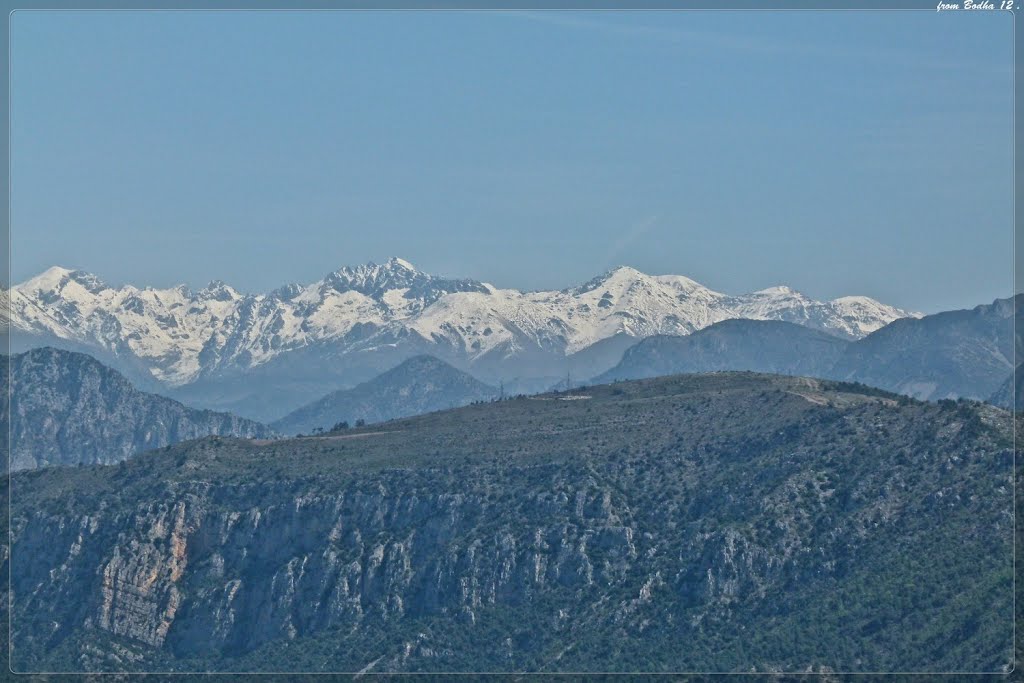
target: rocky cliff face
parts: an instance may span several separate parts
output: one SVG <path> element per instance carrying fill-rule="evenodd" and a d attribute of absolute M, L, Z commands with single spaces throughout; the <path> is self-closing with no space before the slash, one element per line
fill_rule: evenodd
<path fill-rule="evenodd" d="M 54 465 L 114 463 L 141 451 L 207 435 L 267 438 L 274 433 L 267 426 L 229 414 L 191 409 L 173 400 L 136 390 L 127 379 L 87 355 L 44 347 L 11 357 L 1 357 L 0 422 L 4 434 L 10 433 L 11 467 L 15 470 Z"/>
<path fill-rule="evenodd" d="M 156 451 L 110 467 L 56 468 L 12 477 L 12 615 L 15 670 L 273 670 L 382 671 L 625 670 L 992 670 L 1006 665 L 1012 640 L 1011 615 L 988 607 L 1008 597 L 1012 550 L 1009 414 L 982 404 L 927 405 L 842 385 L 740 374 L 639 382 L 464 408 L 331 437 L 259 443 L 213 438 Z M 930 623 L 940 625 L 925 645 L 910 636 Z"/>

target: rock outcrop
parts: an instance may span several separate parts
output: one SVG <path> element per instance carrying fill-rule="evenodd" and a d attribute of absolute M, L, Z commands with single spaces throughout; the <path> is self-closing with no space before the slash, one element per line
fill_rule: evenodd
<path fill-rule="evenodd" d="M 109 467 L 55 468 L 15 474 L 12 480 L 14 670 L 458 671 L 702 670 L 985 670 L 1006 665 L 1013 639 L 1011 614 L 987 608 L 1010 595 L 1012 520 L 1010 414 L 982 403 L 926 404 L 851 385 L 741 373 L 651 380 L 474 406 L 325 437 L 259 443 L 214 437 L 155 451 Z M 909 636 L 927 624 L 942 624 L 926 644 Z"/>

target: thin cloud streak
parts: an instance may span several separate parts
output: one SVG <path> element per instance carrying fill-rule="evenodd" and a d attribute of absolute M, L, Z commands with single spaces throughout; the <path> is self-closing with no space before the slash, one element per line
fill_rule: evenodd
<path fill-rule="evenodd" d="M 874 48 L 870 49 L 844 49 L 838 46 L 767 39 L 763 36 L 753 37 L 749 36 L 741 37 L 720 32 L 666 27 L 626 25 L 580 17 L 580 13 L 587 10 L 555 10 L 535 11 L 503 10 L 491 13 L 577 30 L 600 32 L 611 36 L 647 40 L 657 40 L 671 44 L 740 51 L 765 55 L 803 55 L 809 57 L 840 59 L 892 64 L 908 67 L 942 70 L 957 69 L 992 69 L 994 73 L 1012 75 L 1012 65 L 977 61 L 949 60 L 916 54 L 897 49 Z M 661 13 L 663 10 L 649 10 L 645 14 Z"/>
<path fill-rule="evenodd" d="M 614 267 L 621 264 L 617 263 L 618 256 L 622 253 L 631 245 L 650 232 L 657 224 L 662 216 L 659 215 L 653 215 L 634 224 L 624 235 L 614 242 L 606 258 L 607 267 Z"/>

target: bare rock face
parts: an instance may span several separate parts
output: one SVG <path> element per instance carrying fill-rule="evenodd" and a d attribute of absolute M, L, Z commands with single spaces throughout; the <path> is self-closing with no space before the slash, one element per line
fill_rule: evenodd
<path fill-rule="evenodd" d="M 122 556 L 119 548 L 115 548 L 114 557 L 103 567 L 101 589 L 102 601 L 97 614 L 97 627 L 118 635 L 124 635 L 157 647 L 162 645 L 179 607 L 181 596 L 176 584 L 181 578 L 187 563 L 187 545 L 184 503 L 178 503 L 171 512 L 174 527 L 168 531 L 166 514 L 161 514 L 150 531 L 150 539 L 167 545 L 167 553 L 160 552 L 151 545 L 132 544 L 126 556 Z"/>
<path fill-rule="evenodd" d="M 869 390 L 817 381 L 738 374 L 622 383 L 580 392 L 474 406 L 345 435 L 264 443 L 212 438 L 171 447 L 107 467 L 50 468 L 12 476 L 12 636 L 15 670 L 345 671 L 680 670 L 780 671 L 963 665 L 971 670 L 1004 663 L 1013 622 L 982 606 L 999 601 L 1012 560 L 1009 413 L 984 404 L 924 404 Z M 923 652 L 906 637 L 908 621 L 922 616 L 947 626 Z M 857 644 L 850 654 L 827 648 L 844 637 Z"/>
<path fill-rule="evenodd" d="M 61 612 L 81 587 L 66 570 L 79 557 L 95 552 L 98 569 L 84 611 L 83 626 L 189 657 L 226 650 L 251 651 L 268 642 L 358 624 L 365 619 L 385 621 L 427 615 L 451 615 L 472 624 L 479 609 L 500 604 L 520 604 L 551 591 L 576 591 L 601 583 L 622 584 L 637 555 L 632 528 L 620 525 L 607 491 L 590 491 L 572 499 L 538 496 L 522 501 L 546 510 L 553 518 L 550 524 L 503 530 L 491 536 L 467 538 L 494 510 L 476 495 L 391 492 L 389 485 L 384 492 L 355 489 L 329 496 L 300 496 L 286 502 L 227 512 L 207 507 L 217 491 L 168 504 L 147 504 L 129 515 L 49 520 L 26 529 L 20 540 L 30 547 L 60 529 L 76 529 L 63 566 L 66 580 L 54 579 L 46 593 L 55 604 L 34 603 L 34 609 Z"/>

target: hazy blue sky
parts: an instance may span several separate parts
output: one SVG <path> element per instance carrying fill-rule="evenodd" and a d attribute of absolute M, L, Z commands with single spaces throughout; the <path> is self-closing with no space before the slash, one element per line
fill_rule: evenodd
<path fill-rule="evenodd" d="M 682 273 L 723 292 L 737 293 L 785 283 L 820 299 L 858 293 L 922 311 L 969 306 L 1009 294 L 1012 286 L 1012 22 L 1002 12 L 480 12 L 18 12 L 12 19 L 12 271 L 17 282 L 53 264 L 88 269 L 113 283 L 202 285 L 218 277 L 246 291 L 266 291 L 286 282 L 309 282 L 341 266 L 400 255 L 425 270 L 527 289 L 566 287 L 621 263 L 652 273 Z"/>

